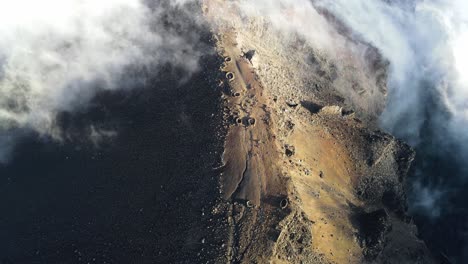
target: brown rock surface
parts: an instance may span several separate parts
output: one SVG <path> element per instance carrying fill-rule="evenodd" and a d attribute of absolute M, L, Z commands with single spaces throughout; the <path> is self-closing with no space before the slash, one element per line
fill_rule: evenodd
<path fill-rule="evenodd" d="M 360 69 L 354 69 L 342 76 L 335 76 L 326 59 L 311 48 L 296 49 L 269 32 L 268 24 L 258 17 L 244 22 L 236 9 L 235 1 L 207 0 L 203 2 L 205 17 L 215 25 L 213 31 L 217 39 L 218 52 L 225 62 L 221 70 L 227 74 L 221 82 L 225 99 L 225 121 L 228 126 L 220 182 L 220 192 L 229 227 L 226 262 L 231 263 L 406 263 L 431 263 L 432 259 L 424 244 L 418 239 L 416 227 L 406 220 L 404 181 L 414 155 L 413 151 L 405 144 L 389 135 L 374 129 L 374 120 L 383 107 L 382 100 L 386 92 L 380 79 L 381 69 L 376 70 L 377 76 L 361 79 L 362 89 L 380 91 L 380 95 L 359 90 L 350 96 L 336 86 L 350 80 L 352 73 L 359 74 Z M 313 63 L 323 68 L 322 74 L 307 74 Z M 312 63 L 303 61 L 302 56 L 307 53 L 318 58 Z"/>

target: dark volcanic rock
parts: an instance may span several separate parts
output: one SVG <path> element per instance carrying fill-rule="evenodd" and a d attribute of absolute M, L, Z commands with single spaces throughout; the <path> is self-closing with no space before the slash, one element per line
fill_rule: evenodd
<path fill-rule="evenodd" d="M 367 213 L 363 212 L 357 215 L 357 220 L 359 228 L 360 233 L 359 235 L 361 243 L 364 248 L 364 253 L 367 259 L 370 260 L 374 260 L 384 247 L 386 233 L 391 229 L 391 224 L 389 220 L 389 216 L 384 209 L 380 209 L 375 211 Z"/>
<path fill-rule="evenodd" d="M 211 216 L 211 206 L 217 202 L 219 170 L 212 169 L 220 166 L 224 135 L 221 96 L 216 84 L 222 59 L 214 54 L 202 58 L 199 72 L 181 83 L 181 70 L 168 67 L 155 76 L 150 72 L 137 73 L 148 79 L 145 86 L 122 92 L 106 92 L 97 96 L 88 110 L 77 114 L 62 113 L 58 121 L 68 136 L 63 143 L 55 143 L 39 138 L 28 138 L 18 149 L 16 156 L 9 165 L 0 167 L 0 208 L 3 216 L 0 220 L 0 263 L 203 263 L 224 258 L 226 250 L 221 247 L 225 234 L 223 220 Z M 86 141 L 89 123 L 117 131 L 116 136 L 99 148 Z M 210 34 L 206 31 L 205 44 L 212 47 Z"/>
<path fill-rule="evenodd" d="M 408 173 L 415 155 L 414 151 L 406 144 L 390 136 L 379 132 L 368 135 L 366 144 L 368 149 L 366 153 L 368 169 L 368 175 L 361 179 L 357 187 L 357 194 L 363 199 L 371 203 L 380 205 L 382 204 L 386 206 L 391 210 L 400 214 L 406 211 L 406 206 L 405 183 L 404 178 Z"/>

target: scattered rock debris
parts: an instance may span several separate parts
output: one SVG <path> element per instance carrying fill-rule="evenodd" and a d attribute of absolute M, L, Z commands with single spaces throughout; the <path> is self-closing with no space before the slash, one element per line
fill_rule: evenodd
<path fill-rule="evenodd" d="M 294 108 L 296 108 L 299 104 L 297 102 L 293 101 L 286 101 L 286 103 L 289 107 Z"/>
<path fill-rule="evenodd" d="M 251 60 L 252 60 L 254 56 L 256 51 L 254 50 L 251 50 L 247 51 L 244 55 L 245 58 L 251 62 Z"/>

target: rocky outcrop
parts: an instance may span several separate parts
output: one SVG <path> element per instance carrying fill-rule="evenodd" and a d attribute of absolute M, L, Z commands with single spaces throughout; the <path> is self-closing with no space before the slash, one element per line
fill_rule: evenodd
<path fill-rule="evenodd" d="M 418 239 L 415 226 L 406 220 L 405 178 L 414 157 L 414 151 L 404 143 L 385 133 L 377 130 L 375 120 L 383 108 L 386 91 L 384 79 L 386 67 L 376 50 L 369 46 L 371 60 L 364 70 L 358 67 L 346 68 L 338 63 L 354 63 L 358 61 L 338 61 L 328 58 L 301 39 L 285 40 L 261 17 L 242 18 L 237 12 L 235 1 L 205 0 L 203 13 L 213 26 L 213 32 L 217 39 L 218 54 L 226 61 L 221 69 L 226 75 L 219 83 L 224 92 L 225 118 L 228 129 L 223 157 L 223 166 L 220 178 L 220 193 L 229 228 L 226 261 L 230 263 L 406 263 L 431 263 L 432 259 L 424 244 Z M 362 76 L 358 80 L 352 76 Z"/>

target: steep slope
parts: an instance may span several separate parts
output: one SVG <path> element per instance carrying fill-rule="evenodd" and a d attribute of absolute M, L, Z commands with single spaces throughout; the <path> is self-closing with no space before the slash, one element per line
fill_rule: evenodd
<path fill-rule="evenodd" d="M 220 56 L 226 60 L 222 69 L 226 77 L 221 82 L 225 96 L 225 117 L 228 127 L 224 153 L 220 189 L 230 228 L 227 261 L 235 263 L 360 263 L 364 262 L 393 263 L 405 262 L 418 263 L 431 263 L 432 259 L 424 244 L 417 237 L 417 229 L 405 216 L 405 201 L 404 180 L 414 156 L 413 151 L 406 145 L 393 137 L 375 129 L 375 119 L 384 106 L 381 101 L 385 96 L 385 63 L 371 46 L 373 74 L 363 74 L 361 68 L 355 67 L 344 72 L 335 70 L 338 63 L 354 63 L 353 58 L 346 62 L 329 59 L 301 40 L 286 41 L 261 17 L 242 17 L 235 1 L 208 0 L 204 2 L 204 15 L 213 23 Z M 345 91 L 342 85 L 351 83 L 354 88 Z M 358 80 L 353 76 L 364 76 Z M 303 60 L 312 57 L 316 59 Z"/>

